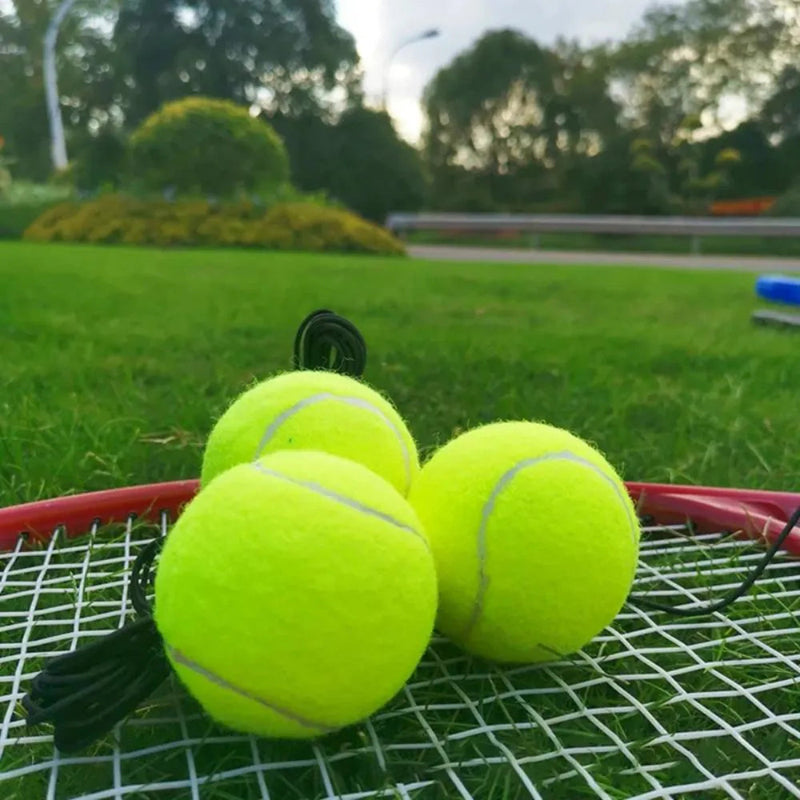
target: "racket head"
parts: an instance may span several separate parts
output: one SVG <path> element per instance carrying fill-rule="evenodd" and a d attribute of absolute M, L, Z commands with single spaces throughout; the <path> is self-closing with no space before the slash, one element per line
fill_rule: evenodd
<path fill-rule="evenodd" d="M 212 723 L 173 679 L 149 703 L 85 753 L 67 757 L 54 750 L 49 730 L 28 730 L 18 712 L 22 695 L 45 661 L 123 625 L 131 612 L 127 578 L 140 549 L 164 534 L 198 486 L 190 481 L 65 499 L 0 511 L 0 786 L 22 787 L 20 796 L 115 798 L 138 793 L 193 797 L 478 797 L 750 797 L 800 797 L 798 682 L 800 670 L 800 583 L 797 564 L 788 552 L 778 558 L 750 596 L 708 619 L 685 621 L 631 607 L 581 653 L 544 665 L 503 668 L 469 657 L 438 636 L 413 677 L 394 701 L 365 723 L 314 743 L 274 742 L 233 734 Z M 671 603 L 699 602 L 736 585 L 761 556 L 763 542 L 800 503 L 800 495 L 629 484 L 645 522 L 636 592 Z"/>

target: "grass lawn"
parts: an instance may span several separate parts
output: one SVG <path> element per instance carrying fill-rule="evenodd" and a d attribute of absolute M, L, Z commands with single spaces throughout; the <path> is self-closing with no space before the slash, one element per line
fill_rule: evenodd
<path fill-rule="evenodd" d="M 0 404 L 0 504 L 7 505 L 70 492 L 197 476 L 203 440 L 215 416 L 250 382 L 288 367 L 295 328 L 309 311 L 326 306 L 354 320 L 371 348 L 366 378 L 394 399 L 426 452 L 471 425 L 501 418 L 536 418 L 570 428 L 596 442 L 628 478 L 793 489 L 797 484 L 795 361 L 800 340 L 791 334 L 752 327 L 748 317 L 755 304 L 751 275 L 534 266 L 424 263 L 406 260 L 198 251 L 168 252 L 3 243 L 0 247 Z"/>
<path fill-rule="evenodd" d="M 533 418 L 564 426 L 594 441 L 629 479 L 797 490 L 797 335 L 751 326 L 754 275 L 560 266 L 425 263 L 399 259 L 209 251 L 174 251 L 0 243 L 0 506 L 82 491 L 198 476 L 203 441 L 216 415 L 252 381 L 288 367 L 296 326 L 311 311 L 325 306 L 355 321 L 371 347 L 366 379 L 393 398 L 426 453 L 468 427 L 497 419 Z M 456 734 L 446 758 L 465 761 L 464 783 L 477 799 L 528 797 L 514 773 L 488 757 L 470 735 L 476 715 L 498 727 L 496 746 L 531 756 L 531 779 L 556 788 L 544 798 L 595 797 L 574 759 L 590 770 L 607 797 L 626 798 L 649 788 L 645 776 L 625 773 L 630 764 L 619 753 L 589 752 L 590 768 L 580 754 L 599 729 L 557 705 L 578 685 L 585 703 L 603 709 L 619 700 L 605 674 L 641 672 L 612 636 L 600 648 L 623 653 L 600 673 L 582 663 L 556 669 L 510 672 L 472 667 L 446 643 L 431 651 L 410 694 L 370 728 L 343 734 L 324 749 L 301 745 L 256 746 L 240 736 L 234 747 L 206 729 L 189 770 L 214 762 L 217 771 L 261 761 L 285 761 L 296 766 L 299 777 L 269 776 L 271 796 L 253 774 L 207 789 L 201 798 L 322 797 L 337 792 L 354 798 L 383 778 L 350 756 L 377 738 L 393 745 L 377 761 L 394 767 L 390 786 L 435 774 L 438 785 L 407 792 L 406 797 L 458 797 L 435 743 L 422 752 L 402 746 L 419 735 L 419 707 L 425 707 L 430 728 Z M 106 775 L 95 766 L 74 765 L 75 783 L 68 783 L 63 766 L 56 799 L 121 782 L 165 783 L 163 789 L 136 793 L 135 798 L 182 798 L 194 795 L 168 781 L 187 772 L 185 751 L 161 754 L 156 771 L 125 761 L 122 780 L 109 745 L 104 745 Z M 53 751 L 39 745 L 0 756 L 0 795 L 20 800 L 44 797 L 51 772 L 30 772 L 2 786 L 2 774 Z M 520 731 L 520 692 L 534 692 L 525 699 L 577 748 L 569 764 L 536 760 L 554 744 L 539 730 Z M 641 688 L 640 702 L 664 703 L 665 727 L 686 725 L 668 701 L 676 692 L 667 683 Z M 608 737 L 652 739 L 652 731 L 627 728 L 614 716 Z M 788 797 L 766 782 L 738 795 L 753 800 Z M 656 742 L 647 756 L 667 772 L 675 751 Z M 698 747 L 704 764 L 722 758 L 723 745 L 711 739 Z M 153 744 L 146 726 L 129 730 L 128 750 Z M 717 708 L 746 718 L 751 705 L 720 697 Z M 765 683 L 797 670 L 772 665 L 751 679 Z M 0 654 L 0 697 L 16 666 Z M 775 605 L 775 614 L 797 612 L 797 593 Z M 718 641 L 714 632 L 690 630 L 699 648 Z M 705 669 L 688 692 L 717 686 Z M 746 756 L 727 753 L 722 771 L 735 771 Z M 777 738 L 758 746 L 778 759 L 783 746 Z M 657 647 L 665 641 L 652 629 L 636 641 Z M 761 615 L 765 608 L 746 601 L 741 618 Z M 500 700 L 473 708 L 463 693 Z M 620 631 L 643 624 L 633 613 L 620 622 Z M 703 798 L 735 796 L 710 789 Z M 681 774 L 663 778 L 680 784 Z"/>

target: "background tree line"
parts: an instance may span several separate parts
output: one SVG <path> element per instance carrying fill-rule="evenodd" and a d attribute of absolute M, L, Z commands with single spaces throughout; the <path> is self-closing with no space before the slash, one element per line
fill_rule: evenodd
<path fill-rule="evenodd" d="M 791 0 L 692 0 L 685 4 L 654 6 L 623 42 L 588 48 L 563 40 L 548 48 L 517 31 L 507 30 L 489 33 L 436 76 L 426 91 L 425 104 L 429 125 L 424 144 L 425 159 L 432 176 L 432 205 L 474 209 L 512 209 L 655 213 L 704 211 L 714 199 L 784 194 L 800 176 L 800 71 L 795 64 L 800 37 L 800 5 Z M 746 117 L 734 130 L 724 130 L 725 117 L 733 109 Z"/>
<path fill-rule="evenodd" d="M 85 191 L 116 185 L 127 168 L 125 139 L 139 123 L 165 102 L 192 94 L 223 98 L 251 106 L 269 120 L 286 142 L 294 183 L 303 190 L 320 190 L 379 221 L 391 209 L 538 210 L 656 213 L 704 211 L 713 199 L 789 194 L 800 179 L 800 71 L 792 59 L 800 44 L 800 8 L 795 0 L 691 0 L 684 4 L 654 6 L 623 41 L 588 47 L 566 40 L 547 46 L 516 30 L 490 31 L 436 75 L 424 94 L 427 128 L 419 149 L 400 141 L 388 116 L 365 106 L 358 57 L 352 37 L 336 24 L 333 0 L 79 0 L 61 32 L 58 54 L 61 96 L 72 164 L 70 178 Z M 42 38 L 58 0 L 7 0 L 0 4 L 0 135 L 14 176 L 42 181 L 51 175 L 42 71 Z M 732 109 L 745 119 L 731 131 L 723 127 Z"/>

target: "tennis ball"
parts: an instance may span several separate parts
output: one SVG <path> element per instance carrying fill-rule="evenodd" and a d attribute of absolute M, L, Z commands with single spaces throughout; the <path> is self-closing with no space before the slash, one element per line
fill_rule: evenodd
<path fill-rule="evenodd" d="M 359 464 L 323 452 L 281 451 L 253 463 L 239 465 L 215 478 L 187 507 L 166 539 L 155 579 L 155 620 L 168 656 L 180 680 L 214 719 L 236 730 L 279 738 L 312 738 L 367 718 L 395 695 L 415 669 L 429 641 L 435 617 L 437 593 L 433 560 L 421 524 L 407 501 L 387 482 Z"/>
<path fill-rule="evenodd" d="M 266 454 L 283 449 L 299 449 L 323 451 L 359 462 L 387 480 L 405 496 L 419 468 L 417 448 L 406 425 L 393 406 L 377 392 L 355 379 L 331 372 L 317 371 L 300 371 L 282 374 L 255 386 L 239 397 L 218 420 L 209 437 L 203 459 L 201 482 L 203 486 L 220 473 L 240 463 L 251 462 Z"/>
<path fill-rule="evenodd" d="M 585 442 L 566 431 L 529 421 L 488 425 L 460 436 L 439 450 L 421 470 L 409 498 L 425 527 L 435 558 L 439 581 L 439 629 L 469 652 L 501 662 L 522 663 L 549 660 L 578 650 L 604 629 L 617 616 L 631 588 L 638 559 L 639 529 L 636 513 L 622 481 L 602 455 Z"/>

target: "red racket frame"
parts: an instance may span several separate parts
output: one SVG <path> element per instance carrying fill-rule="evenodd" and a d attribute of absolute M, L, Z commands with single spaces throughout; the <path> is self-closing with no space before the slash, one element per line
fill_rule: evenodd
<path fill-rule="evenodd" d="M 87 532 L 95 522 L 103 524 L 126 522 L 132 516 L 157 522 L 162 512 L 167 512 L 174 520 L 199 489 L 198 480 L 188 480 L 110 490 L 66 497 L 15 506 L 0 510 L 0 551 L 9 551 L 17 545 L 19 535 L 24 532 L 32 543 L 46 542 L 57 528 L 65 528 L 68 535 L 75 536 Z M 771 542 L 781 533 L 790 517 L 800 505 L 800 494 L 783 492 L 639 483 L 628 483 L 627 487 L 641 514 L 651 516 L 660 524 L 681 524 L 690 519 L 698 532 L 729 531 Z M 784 549 L 793 555 L 800 556 L 800 526 L 786 540 Z"/>

